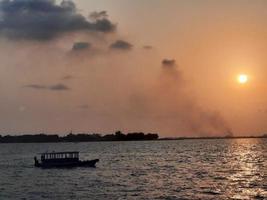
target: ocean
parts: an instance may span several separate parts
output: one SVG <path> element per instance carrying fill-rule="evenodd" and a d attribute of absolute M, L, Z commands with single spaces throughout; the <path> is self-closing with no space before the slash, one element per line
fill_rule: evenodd
<path fill-rule="evenodd" d="M 195 139 L 193 140 L 153 141 L 109 142 L 65 143 L 0 144 L 0 200 L 11 200 L 16 199 L 35 200 L 52 199 L 61 200 L 76 199 L 80 200 L 95 199 L 105 200 L 120 199 L 165 199 L 172 200 L 216 199 L 220 200 L 231 199 L 267 199 L 267 139 Z M 81 160 L 100 158 L 96 168 L 48 169 L 35 168 L 33 158 L 36 154 L 48 151 L 79 151 Z"/>

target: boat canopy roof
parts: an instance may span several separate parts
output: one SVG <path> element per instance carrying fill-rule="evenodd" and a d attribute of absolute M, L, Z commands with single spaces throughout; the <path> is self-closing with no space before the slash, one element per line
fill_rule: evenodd
<path fill-rule="evenodd" d="M 58 159 L 78 159 L 79 157 L 79 152 L 75 151 L 71 152 L 51 152 L 41 153 L 41 159 L 43 160 Z"/>
<path fill-rule="evenodd" d="M 60 155 L 65 154 L 80 154 L 78 153 L 80 152 L 76 151 L 69 152 L 71 151 L 67 152 L 51 152 L 41 153 L 41 155 L 57 155 L 62 154 Z"/>

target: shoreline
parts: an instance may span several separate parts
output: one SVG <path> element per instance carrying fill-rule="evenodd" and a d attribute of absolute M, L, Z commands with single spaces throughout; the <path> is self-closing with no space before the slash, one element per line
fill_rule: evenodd
<path fill-rule="evenodd" d="M 19 143 L 23 144 L 24 143 L 57 143 L 76 143 L 95 142 L 133 142 L 152 141 L 170 141 L 189 140 L 221 140 L 240 139 L 266 139 L 267 137 L 267 136 L 263 135 L 265 136 L 246 136 L 228 137 L 187 137 L 171 138 L 167 138 L 149 139 L 139 139 L 133 140 L 135 139 L 129 140 L 90 140 L 82 141 L 84 140 L 70 141 L 63 141 L 65 140 L 57 141 L 14 141 L 0 141 L 0 144 L 12 144 Z"/>

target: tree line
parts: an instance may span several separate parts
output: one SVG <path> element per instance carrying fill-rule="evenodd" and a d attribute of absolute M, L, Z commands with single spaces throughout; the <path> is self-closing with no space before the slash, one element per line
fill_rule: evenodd
<path fill-rule="evenodd" d="M 148 133 L 146 134 L 142 132 L 137 132 L 125 134 L 120 131 L 118 131 L 114 133 L 116 134 L 107 134 L 102 136 L 101 134 L 93 134 L 81 133 L 75 134 L 71 133 L 65 136 L 61 136 L 54 134 L 46 134 L 24 135 L 14 135 L 16 136 L 10 135 L 0 136 L 0 143 L 32 143 L 65 142 L 80 142 L 101 141 L 129 141 L 150 140 L 156 140 L 159 138 L 158 134 L 154 133 Z"/>

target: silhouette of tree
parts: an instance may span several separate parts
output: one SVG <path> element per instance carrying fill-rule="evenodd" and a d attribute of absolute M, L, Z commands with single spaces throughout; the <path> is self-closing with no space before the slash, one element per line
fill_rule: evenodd
<path fill-rule="evenodd" d="M 118 141 L 139 140 L 153 140 L 158 139 L 158 134 L 150 134 L 152 133 L 145 134 L 141 132 L 139 133 L 129 133 L 126 135 L 121 132 L 122 131 L 118 131 L 114 133 L 116 134 L 107 134 L 103 136 L 99 134 L 94 133 L 92 134 L 80 133 L 76 134 L 70 133 L 69 134 L 65 136 L 51 135 L 42 134 L 32 135 L 24 135 L 14 136 L 8 135 L 4 136 L 0 135 L 0 142 L 3 143 L 32 143 L 37 142 L 35 143 L 48 142 L 79 142 L 100 141 Z"/>

